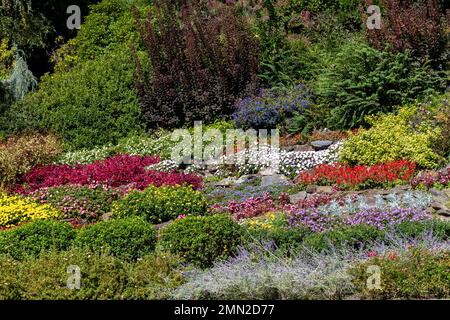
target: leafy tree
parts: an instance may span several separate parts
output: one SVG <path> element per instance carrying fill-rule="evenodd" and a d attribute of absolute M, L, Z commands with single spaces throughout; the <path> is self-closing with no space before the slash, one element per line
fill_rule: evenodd
<path fill-rule="evenodd" d="M 66 21 L 69 15 L 66 13 L 67 7 L 75 3 L 70 0 L 48 0 L 44 1 L 32 0 L 0 0 L 0 40 L 8 38 L 10 48 L 15 46 L 23 51 L 28 59 L 28 63 L 33 73 L 38 76 L 50 70 L 51 66 L 49 59 L 58 45 L 58 41 L 69 39 L 76 35 L 77 30 L 69 30 L 66 25 Z M 97 0 L 77 0 L 76 5 L 80 6 L 82 16 L 88 14 L 88 5 L 97 2 Z"/>

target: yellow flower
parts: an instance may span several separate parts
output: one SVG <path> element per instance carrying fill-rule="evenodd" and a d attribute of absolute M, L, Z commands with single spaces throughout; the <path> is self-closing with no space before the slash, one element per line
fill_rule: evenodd
<path fill-rule="evenodd" d="M 41 204 L 34 202 L 29 199 L 16 196 L 9 196 L 3 193 L 0 193 L 0 227 L 9 227 L 16 226 L 24 222 L 40 219 L 56 219 L 61 217 L 62 213 L 47 204 Z"/>

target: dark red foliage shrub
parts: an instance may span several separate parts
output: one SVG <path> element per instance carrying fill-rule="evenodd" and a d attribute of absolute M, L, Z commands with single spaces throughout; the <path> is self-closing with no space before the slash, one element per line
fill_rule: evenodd
<path fill-rule="evenodd" d="M 445 28 L 445 12 L 441 9 L 437 0 L 381 0 L 381 29 L 377 29 L 367 30 L 368 39 L 370 44 L 377 49 L 382 50 L 388 45 L 395 51 L 403 52 L 406 50 L 410 50 L 414 56 L 421 58 L 442 59 L 446 59 L 443 55 L 447 47 L 448 35 Z M 360 8 L 363 22 L 366 23 L 368 15 L 364 12 L 368 6 L 373 4 L 373 0 L 365 0 L 366 6 Z"/>
<path fill-rule="evenodd" d="M 174 127 L 197 120 L 210 121 L 221 115 L 228 115 L 232 113 L 235 100 L 247 94 L 256 88 L 258 64 L 258 43 L 244 20 L 236 14 L 232 5 L 226 5 L 216 1 L 207 1 L 173 0 L 158 0 L 154 2 L 157 13 L 155 17 L 150 13 L 145 21 L 142 21 L 135 7 L 133 11 L 142 39 L 151 62 L 153 74 L 150 78 L 143 70 L 141 62 L 135 53 L 137 66 L 135 81 L 143 112 L 150 127 Z"/>
<path fill-rule="evenodd" d="M 332 165 L 326 164 L 320 165 L 309 171 L 305 171 L 300 173 L 296 180 L 298 184 L 307 185 L 311 184 L 324 185 L 336 185 L 341 188 L 348 189 L 361 189 L 375 187 L 382 187 L 399 181 L 406 182 L 411 179 L 416 169 L 416 164 L 406 160 L 398 160 L 372 166 L 360 165 L 354 167 L 344 164 L 337 163 Z"/>
<path fill-rule="evenodd" d="M 67 184 L 80 185 L 88 185 L 92 186 L 101 185 L 114 188 L 121 187 L 134 188 L 142 190 L 151 184 L 158 186 L 162 185 L 191 184 L 195 188 L 200 188 L 203 180 L 199 177 L 192 175 L 173 172 L 159 172 L 151 170 L 145 170 L 145 167 L 159 162 L 159 157 L 147 156 L 148 157 L 134 156 L 124 154 L 120 154 L 113 157 L 86 165 L 77 165 L 73 167 L 66 165 L 51 165 L 40 167 L 36 167 L 23 176 L 20 184 L 15 187 L 15 192 L 26 193 L 42 188 L 58 186 Z"/>

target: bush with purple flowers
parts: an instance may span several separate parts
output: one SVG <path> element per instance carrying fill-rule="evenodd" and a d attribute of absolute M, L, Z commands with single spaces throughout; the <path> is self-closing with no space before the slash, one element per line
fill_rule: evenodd
<path fill-rule="evenodd" d="M 278 94 L 271 90 L 262 89 L 256 97 L 247 97 L 237 102 L 236 106 L 236 110 L 233 115 L 234 122 L 237 127 L 246 129 L 249 128 L 257 129 L 262 128 L 274 128 L 281 124 L 288 118 L 296 114 L 302 113 L 310 105 L 309 98 L 306 88 L 302 85 L 298 85 L 284 94 Z"/>
<path fill-rule="evenodd" d="M 288 213 L 288 225 L 292 227 L 306 227 L 315 232 L 322 232 L 345 226 L 359 225 L 363 224 L 376 227 L 378 229 L 382 230 L 390 226 L 394 226 L 407 221 L 424 221 L 433 218 L 425 210 L 413 208 L 392 208 L 384 209 L 370 208 L 365 210 L 361 210 L 353 214 L 343 215 L 335 215 L 319 208 L 299 209 L 293 208 Z"/>

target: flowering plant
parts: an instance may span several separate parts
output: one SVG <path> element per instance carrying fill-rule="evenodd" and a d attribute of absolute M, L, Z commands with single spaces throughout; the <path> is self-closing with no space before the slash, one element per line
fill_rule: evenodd
<path fill-rule="evenodd" d="M 346 189 L 360 189 L 386 186 L 390 183 L 409 181 L 414 173 L 416 168 L 415 164 L 406 160 L 393 161 L 372 166 L 358 165 L 354 167 L 344 164 L 336 163 L 331 165 L 327 164 L 323 164 L 316 167 L 310 171 L 301 172 L 295 181 L 302 185 L 314 184 L 323 185 L 336 185 L 341 188 Z"/>
<path fill-rule="evenodd" d="M 335 143 L 329 149 L 318 151 L 287 151 L 262 145 L 257 147 L 252 147 L 228 156 L 224 158 L 224 163 L 234 163 L 239 175 L 250 174 L 255 173 L 264 168 L 272 167 L 278 163 L 278 172 L 288 176 L 294 176 L 300 173 L 301 171 L 310 169 L 325 163 L 335 163 L 338 159 L 338 155 L 341 143 Z"/>
<path fill-rule="evenodd" d="M 412 179 L 411 184 L 412 187 L 417 188 L 415 187 L 428 189 L 436 186 L 440 186 L 444 187 L 449 186 L 450 188 L 450 166 L 444 170 L 436 172 L 432 171 L 427 171 L 420 175 Z"/>
<path fill-rule="evenodd" d="M 28 221 L 42 219 L 56 219 L 61 217 L 62 213 L 58 210 L 47 204 L 40 204 L 29 199 L 23 198 L 19 196 L 9 196 L 3 193 L 0 196 L 0 227 L 7 228 L 21 224 Z"/>
<path fill-rule="evenodd" d="M 91 164 L 85 165 L 77 165 L 73 167 L 66 165 L 50 165 L 42 167 L 36 167 L 22 177 L 22 185 L 17 185 L 14 192 L 28 193 L 41 188 L 65 185 L 66 184 L 85 185 L 93 185 L 91 186 L 104 185 L 110 187 L 125 187 L 143 190 L 150 185 L 154 185 L 159 186 L 164 185 L 191 184 L 196 188 L 200 188 L 202 183 L 202 179 L 196 176 L 171 172 L 159 172 L 151 170 L 145 170 L 145 167 L 159 162 L 159 157 L 146 156 L 148 157 L 133 156 L 125 154 L 120 154 L 102 161 L 97 161 Z"/>
<path fill-rule="evenodd" d="M 225 212 L 230 213 L 235 220 L 243 220 L 241 219 L 256 217 L 266 213 L 278 210 L 283 208 L 286 203 L 285 200 L 285 194 L 283 193 L 280 194 L 277 202 L 268 192 L 264 192 L 262 196 L 258 197 L 251 197 L 241 202 L 238 202 L 234 200 L 229 201 L 227 206 L 223 206 L 216 204 L 210 208 L 216 213 L 221 213 Z"/>
<path fill-rule="evenodd" d="M 359 211 L 353 214 L 343 215 L 335 215 L 325 210 L 318 208 L 301 209 L 293 208 L 288 214 L 288 225 L 292 227 L 306 227 L 315 232 L 324 232 L 338 227 L 364 224 L 373 226 L 381 230 L 394 225 L 407 221 L 421 221 L 431 219 L 431 215 L 422 209 L 408 208 L 392 208 L 380 210 L 375 208 Z"/>
<path fill-rule="evenodd" d="M 259 94 L 255 97 L 248 97 L 241 100 L 237 103 L 235 112 L 233 116 L 236 127 L 257 129 L 262 128 L 274 128 L 295 113 L 301 113 L 305 109 L 309 107 L 309 98 L 306 92 L 305 87 L 301 85 L 298 85 L 286 93 L 278 96 L 274 91 L 266 90 L 260 90 Z"/>
<path fill-rule="evenodd" d="M 108 188 L 105 186 L 97 186 L 93 187 L 85 186 L 64 185 L 64 186 L 37 189 L 28 196 L 36 202 L 49 204 L 63 212 L 63 218 L 68 220 L 72 223 L 78 225 L 94 222 L 98 221 L 101 215 L 110 211 L 112 202 L 118 198 L 121 194 L 119 190 Z"/>

